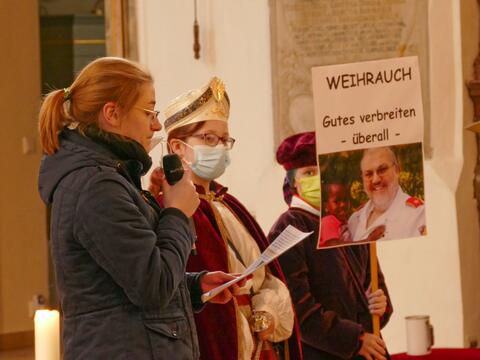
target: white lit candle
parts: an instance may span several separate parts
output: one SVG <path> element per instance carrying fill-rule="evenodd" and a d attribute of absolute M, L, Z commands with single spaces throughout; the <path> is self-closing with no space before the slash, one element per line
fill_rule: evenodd
<path fill-rule="evenodd" d="M 59 321 L 59 312 L 55 310 L 36 310 L 34 319 L 35 329 L 35 360 L 60 360 Z"/>

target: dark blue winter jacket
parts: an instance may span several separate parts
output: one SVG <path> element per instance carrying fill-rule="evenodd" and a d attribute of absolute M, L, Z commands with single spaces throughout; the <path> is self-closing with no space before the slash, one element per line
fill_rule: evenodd
<path fill-rule="evenodd" d="M 193 242 L 187 218 L 180 210 L 172 208 L 160 209 L 148 193 L 140 189 L 140 177 L 151 166 L 151 160 L 138 143 L 123 140 L 114 135 L 97 131 L 94 136 L 85 136 L 74 130 L 65 129 L 60 135 L 60 149 L 54 155 L 43 157 L 39 177 L 39 191 L 44 202 L 51 205 L 51 222 L 50 245 L 59 297 L 63 314 L 64 359 L 116 359 L 197 359 L 199 355 L 191 300 L 199 306 L 199 274 L 185 274 L 185 267 Z M 193 290 L 192 299 L 188 289 Z"/>

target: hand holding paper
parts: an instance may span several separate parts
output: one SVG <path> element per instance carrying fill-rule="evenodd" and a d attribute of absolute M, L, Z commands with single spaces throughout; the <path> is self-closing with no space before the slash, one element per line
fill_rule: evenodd
<path fill-rule="evenodd" d="M 313 232 L 306 233 L 301 231 L 290 225 L 268 246 L 268 248 L 260 255 L 261 256 L 245 269 L 245 270 L 241 275 L 207 292 L 202 295 L 202 301 L 206 302 L 218 295 L 224 290 L 244 279 L 261 267 L 266 265 L 278 257 L 286 251 L 310 235 Z"/>
<path fill-rule="evenodd" d="M 209 272 L 202 276 L 200 282 L 201 288 L 203 292 L 209 291 L 222 285 L 232 280 L 236 280 L 240 274 L 228 274 L 221 271 L 216 271 L 214 272 Z M 229 288 L 226 288 L 212 298 L 211 298 L 210 302 L 220 304 L 224 304 L 229 302 L 236 293 L 237 288 L 244 286 L 249 277 L 247 277 L 237 283 L 233 285 Z"/>

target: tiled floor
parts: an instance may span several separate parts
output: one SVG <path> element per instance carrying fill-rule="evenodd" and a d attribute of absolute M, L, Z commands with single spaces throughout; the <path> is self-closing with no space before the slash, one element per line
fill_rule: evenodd
<path fill-rule="evenodd" d="M 3 360 L 34 360 L 34 348 L 30 348 L 26 349 L 17 350 L 9 351 L 0 351 L 0 359 Z"/>

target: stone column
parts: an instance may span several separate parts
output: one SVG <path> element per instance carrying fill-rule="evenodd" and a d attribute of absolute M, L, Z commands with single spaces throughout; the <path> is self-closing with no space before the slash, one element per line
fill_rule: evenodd
<path fill-rule="evenodd" d="M 480 127 L 480 45 L 479 48 L 479 52 L 474 62 L 474 78 L 467 82 L 467 86 L 469 93 L 474 105 L 474 115 L 473 122 L 471 130 L 477 133 L 476 135 L 477 143 L 477 161 L 475 169 L 474 186 L 475 196 L 477 200 L 477 206 L 480 214 L 480 143 L 479 139 Z M 479 5 L 480 8 L 480 0 L 477 0 Z"/>

